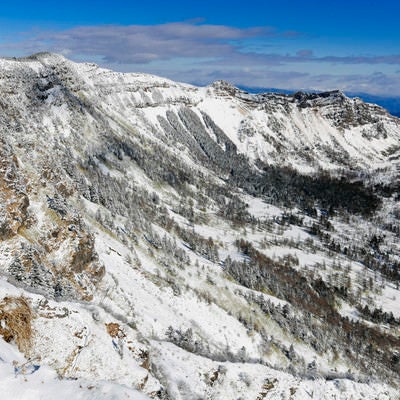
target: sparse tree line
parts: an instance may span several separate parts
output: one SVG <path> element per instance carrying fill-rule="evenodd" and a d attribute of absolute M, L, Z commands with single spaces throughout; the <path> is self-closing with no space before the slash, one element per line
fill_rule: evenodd
<path fill-rule="evenodd" d="M 383 378 L 394 378 L 393 372 L 400 372 L 400 362 L 396 357 L 396 352 L 400 351 L 400 339 L 360 322 L 350 320 L 346 317 L 341 316 L 336 309 L 336 290 L 330 287 L 319 277 L 311 281 L 304 276 L 291 266 L 290 261 L 282 262 L 276 262 L 257 251 L 250 242 L 240 239 L 237 243 L 238 249 L 247 257 L 247 261 L 233 261 L 228 258 L 224 263 L 224 270 L 244 286 L 257 291 L 270 293 L 289 302 L 296 311 L 290 312 L 288 308 L 281 310 L 265 301 L 263 296 L 253 296 L 251 300 L 260 306 L 263 311 L 269 315 L 283 328 L 312 347 L 318 352 L 334 351 L 338 356 L 346 358 L 367 375 L 372 371 Z"/>
<path fill-rule="evenodd" d="M 129 157 L 155 184 L 172 186 L 182 199 L 176 211 L 190 222 L 201 221 L 201 208 L 215 207 L 219 216 L 233 223 L 233 227 L 254 226 L 268 229 L 248 213 L 246 204 L 235 193 L 238 186 L 248 193 L 260 196 L 277 206 L 298 207 L 304 214 L 287 213 L 274 221 L 273 225 L 288 226 L 293 225 L 304 226 L 305 215 L 316 220 L 308 231 L 318 236 L 328 249 L 335 252 L 342 252 L 352 259 L 360 259 L 363 250 L 356 248 L 344 248 L 329 234 L 333 228 L 329 218 L 333 215 L 354 213 L 369 217 L 380 205 L 379 197 L 359 180 L 334 178 L 326 174 L 311 177 L 302 175 L 291 169 L 257 165 L 263 172 L 255 172 L 244 156 L 237 154 L 235 146 L 206 114 L 199 116 L 188 108 L 182 108 L 178 114 L 168 112 L 165 119 L 159 118 L 160 124 L 171 140 L 188 147 L 193 158 L 214 171 L 215 177 L 204 176 L 201 171 L 190 167 L 173 152 L 155 142 L 144 139 L 127 138 L 123 141 L 106 132 L 103 144 L 93 151 L 88 151 L 79 167 L 74 167 L 67 156 L 61 159 L 72 185 L 87 199 L 106 208 L 96 214 L 96 219 L 108 229 L 135 242 L 140 234 L 152 249 L 168 255 L 175 263 L 188 264 L 190 259 L 185 250 L 179 247 L 173 236 L 178 237 L 188 249 L 214 262 L 219 261 L 218 244 L 214 239 L 202 237 L 190 228 L 184 228 L 176 223 L 156 193 L 147 191 L 129 181 L 124 174 L 123 160 Z M 236 247 L 246 256 L 246 261 L 225 260 L 224 270 L 243 286 L 259 291 L 266 291 L 295 305 L 296 310 L 303 310 L 300 317 L 290 310 L 269 305 L 259 298 L 250 299 L 272 317 L 281 327 L 311 346 L 318 352 L 333 351 L 353 362 L 362 371 L 372 370 L 381 375 L 392 377 L 391 371 L 399 371 L 399 365 L 392 350 L 399 347 L 398 341 L 392 337 L 340 316 L 336 309 L 336 297 L 349 297 L 346 286 L 331 286 L 320 278 L 304 276 L 294 268 L 296 260 L 290 257 L 277 262 L 259 253 L 250 242 L 239 240 Z M 245 360 L 245 351 L 239 354 L 210 355 L 211 351 L 193 337 L 193 332 L 170 328 L 167 335 L 170 340 L 189 351 L 224 360 Z M 281 345 L 281 350 L 299 373 L 315 367 L 308 368 L 292 348 L 286 349 Z M 389 314 L 363 310 L 361 312 L 368 320 L 396 324 Z M 66 205 L 54 195 L 48 205 L 59 213 L 64 212 Z M 382 265 L 366 258 L 365 264 L 384 273 Z M 379 240 L 371 238 L 366 247 L 379 251 Z M 161 237 L 157 232 L 157 226 L 171 234 Z M 126 223 L 118 224 L 116 215 L 125 217 Z M 101 166 L 121 174 L 107 174 Z M 279 347 L 279 341 L 271 342 L 264 331 L 266 343 L 275 343 Z M 59 170 L 52 179 L 57 180 L 62 174 Z M 242 324 L 250 323 L 243 317 Z M 188 188 L 195 186 L 197 193 Z"/>

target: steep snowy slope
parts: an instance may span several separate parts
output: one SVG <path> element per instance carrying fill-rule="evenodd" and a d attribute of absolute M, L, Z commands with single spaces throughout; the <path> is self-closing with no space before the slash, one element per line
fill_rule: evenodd
<path fill-rule="evenodd" d="M 0 279 L 0 336 L 15 347 L 0 345 L 0 365 L 6 391 L 26 376 L 25 390 L 10 392 L 10 398 L 24 398 L 21 391 L 38 390 L 42 379 L 49 399 L 53 390 L 65 390 L 65 397 L 78 386 L 82 388 L 81 398 L 118 398 L 139 396 L 166 399 L 313 399 L 399 399 L 400 345 L 400 308 L 398 304 L 400 273 L 400 218 L 398 176 L 400 122 L 379 107 L 346 98 L 342 93 L 249 95 L 221 81 L 203 89 L 144 74 L 120 74 L 89 64 L 75 64 L 60 56 L 46 53 L 24 59 L 0 59 Z M 29 367 L 14 376 L 12 359 Z M 50 370 L 66 380 L 56 383 Z"/>

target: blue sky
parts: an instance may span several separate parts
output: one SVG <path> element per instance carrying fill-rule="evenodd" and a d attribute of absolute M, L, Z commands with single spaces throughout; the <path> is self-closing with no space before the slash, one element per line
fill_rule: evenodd
<path fill-rule="evenodd" d="M 76 61 L 92 61 L 114 70 L 155 73 L 175 80 L 205 85 L 217 79 L 225 79 L 234 84 L 252 87 L 271 87 L 287 89 L 309 89 L 326 90 L 338 88 L 348 92 L 362 92 L 381 95 L 400 96 L 400 1 L 352 0 L 321 1 L 317 0 L 270 0 L 159 1 L 85 0 L 21 1 L 2 4 L 0 14 L 0 56 L 24 56 L 40 51 L 56 51 Z"/>

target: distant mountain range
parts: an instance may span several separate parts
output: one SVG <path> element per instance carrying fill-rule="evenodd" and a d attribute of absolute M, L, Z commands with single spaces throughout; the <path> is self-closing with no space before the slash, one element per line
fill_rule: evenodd
<path fill-rule="evenodd" d="M 382 96 L 374 95 L 366 93 L 349 92 L 345 92 L 346 95 L 350 97 L 357 97 L 361 98 L 365 102 L 377 104 L 389 111 L 394 116 L 400 117 L 400 97 L 390 96 Z M 300 90 L 295 89 L 291 90 L 272 88 L 253 87 L 237 86 L 241 89 L 246 91 L 250 93 L 261 93 L 270 92 L 277 93 L 290 94 Z M 301 91 L 311 92 L 315 92 L 315 90 L 307 90 L 301 89 Z"/>

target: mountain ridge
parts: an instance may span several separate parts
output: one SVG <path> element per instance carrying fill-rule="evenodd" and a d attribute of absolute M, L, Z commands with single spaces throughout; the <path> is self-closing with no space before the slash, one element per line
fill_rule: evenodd
<path fill-rule="evenodd" d="M 167 399 L 211 398 L 215 399 L 266 398 L 273 393 L 286 399 L 331 398 L 396 398 L 398 391 L 400 311 L 396 302 L 400 275 L 398 188 L 399 122 L 380 107 L 344 96 L 341 92 L 250 95 L 221 80 L 203 89 L 146 74 L 120 74 L 89 63 L 76 64 L 58 55 L 43 53 L 19 60 L 0 59 L 1 154 L 2 164 L 0 223 L 0 302 L 1 336 L 20 348 L 27 358 L 54 369 L 60 377 L 92 382 L 98 394 L 104 391 L 103 381 L 118 385 L 122 397 L 124 387 L 142 392 L 144 397 Z M 10 323 L 13 309 L 22 309 L 29 318 L 24 332 Z"/>
<path fill-rule="evenodd" d="M 351 91 L 345 91 L 346 95 L 352 98 L 357 97 L 368 103 L 373 103 L 385 108 L 388 112 L 394 116 L 399 117 L 400 113 L 400 102 L 399 98 L 395 96 L 385 95 L 376 95 L 368 93 Z M 239 88 L 247 92 L 256 94 L 259 93 L 267 93 L 271 92 L 273 93 L 292 94 L 297 92 L 316 93 L 324 92 L 325 91 L 308 90 L 304 89 L 300 90 L 296 89 L 291 89 L 293 90 L 275 88 L 253 87 L 238 85 Z"/>

